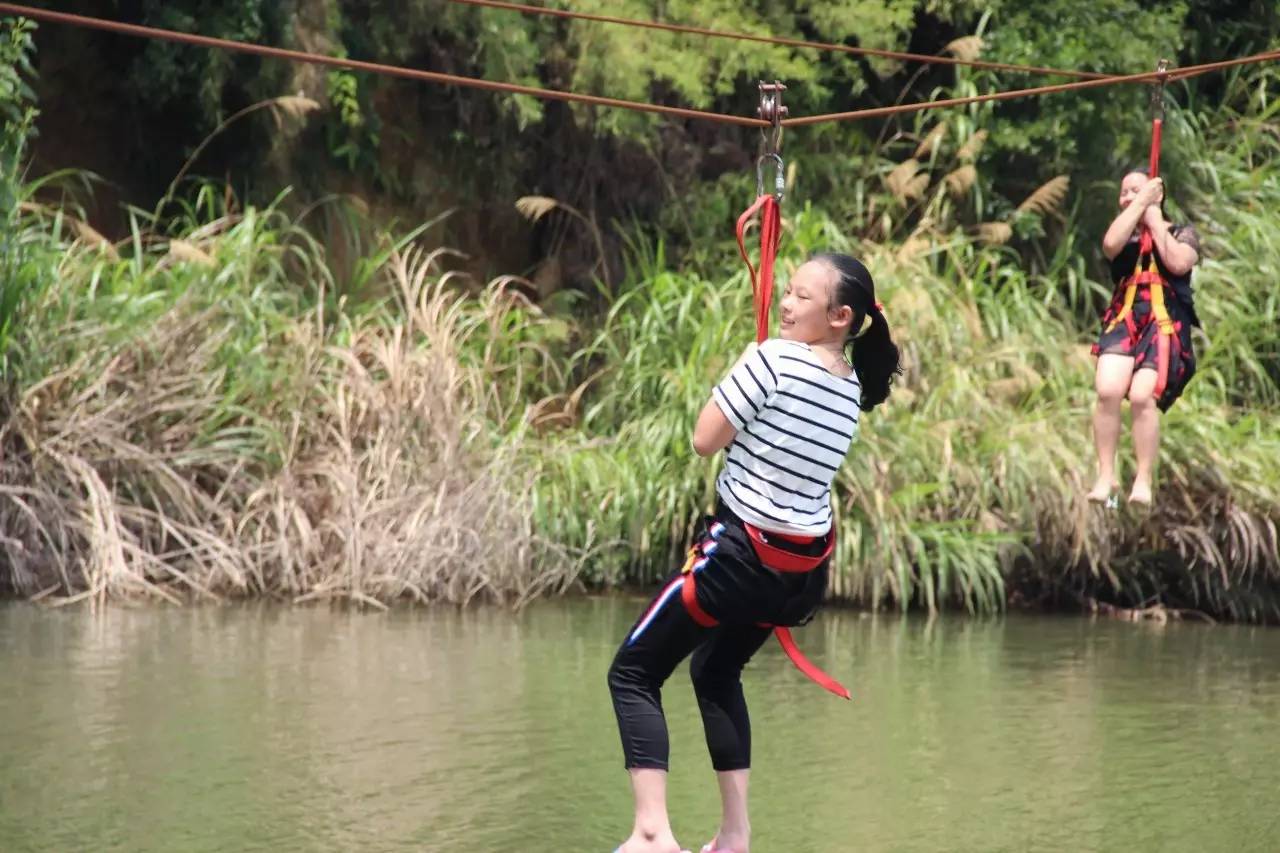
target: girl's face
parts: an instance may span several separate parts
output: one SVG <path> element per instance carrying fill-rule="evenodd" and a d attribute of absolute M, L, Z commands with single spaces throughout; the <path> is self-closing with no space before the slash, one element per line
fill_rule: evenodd
<path fill-rule="evenodd" d="M 1139 172 L 1131 172 L 1124 177 L 1121 184 L 1119 198 L 1119 206 L 1124 209 L 1131 203 L 1148 180 L 1147 176 Z"/>
<path fill-rule="evenodd" d="M 848 306 L 832 306 L 831 301 L 838 273 L 829 265 L 818 261 L 807 261 L 793 274 L 784 292 L 780 305 L 781 325 L 781 338 L 811 344 L 832 340 L 841 341 L 847 332 L 852 311 Z"/>

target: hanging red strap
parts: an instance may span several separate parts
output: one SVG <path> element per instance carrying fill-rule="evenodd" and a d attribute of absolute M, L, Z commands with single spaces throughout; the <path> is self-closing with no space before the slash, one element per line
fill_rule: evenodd
<path fill-rule="evenodd" d="M 780 239 L 780 207 L 776 198 L 768 193 L 760 196 L 738 219 L 736 229 L 737 240 L 740 253 L 748 268 L 751 282 L 756 323 L 756 343 L 762 343 L 768 338 L 769 324 L 774 287 L 774 267 Z M 760 213 L 760 237 L 759 270 L 752 266 L 745 245 L 745 231 L 748 223 L 756 213 Z"/>
<path fill-rule="evenodd" d="M 790 660 L 804 675 L 817 684 L 830 692 L 847 700 L 851 700 L 851 695 L 848 689 L 816 666 L 804 656 L 797 646 L 789 628 L 783 627 L 775 627 L 774 632 L 785 653 Z"/>
<path fill-rule="evenodd" d="M 780 119 L 787 113 L 781 102 L 782 92 L 786 87 L 776 81 L 772 84 L 759 83 L 760 97 L 759 117 L 772 123 L 772 133 L 764 137 L 764 150 L 757 162 L 757 199 L 739 218 L 736 225 L 736 236 L 740 253 L 748 268 L 753 296 L 757 343 L 764 343 L 769 335 L 769 323 L 774 291 L 774 268 L 780 241 L 781 224 L 780 205 L 785 187 L 784 164 L 779 152 L 781 137 Z M 846 699 L 851 699 L 849 691 L 809 661 L 799 650 L 788 627 L 772 626 L 786 655 L 804 675 L 827 690 Z M 712 619 L 696 604 L 696 573 L 691 571 L 686 574 L 683 596 L 687 610 L 699 624 L 706 624 L 703 619 Z M 753 267 L 746 248 L 746 231 L 749 221 L 758 214 L 760 223 L 759 268 Z M 775 192 L 765 192 L 764 167 L 766 163 L 773 163 Z M 759 557 L 765 540 L 757 531 L 752 540 Z M 829 547 L 827 552 L 816 558 L 809 558 L 811 571 L 830 555 Z"/>
<path fill-rule="evenodd" d="M 774 268 L 780 240 L 780 206 L 776 197 L 770 194 L 762 194 L 737 220 L 736 233 L 740 254 L 748 267 L 753 295 L 757 343 L 762 343 L 768 338 L 770 317 L 774 288 Z M 785 627 L 774 626 L 774 632 L 785 654 L 804 675 L 823 688 L 846 699 L 851 699 L 851 694 L 846 688 L 807 659 L 799 649 L 789 629 Z M 760 238 L 759 269 L 753 267 L 746 249 L 745 233 L 748 223 L 758 212 L 760 216 Z M 700 616 L 705 616 L 697 606 L 691 574 L 686 580 L 684 601 L 687 609 L 700 624 L 704 624 Z"/>
<path fill-rule="evenodd" d="M 771 627 L 784 652 L 793 665 L 812 681 L 830 692 L 847 700 L 851 700 L 851 695 L 849 690 L 810 661 L 799 649 L 789 628 L 762 624 L 761 627 Z M 697 573 L 691 570 L 685 572 L 681 592 L 681 601 L 690 617 L 701 627 L 708 628 L 717 626 L 720 622 L 703 609 L 697 599 Z"/>
<path fill-rule="evenodd" d="M 1169 365 L 1172 334 L 1160 332 L 1157 335 L 1157 377 L 1153 393 L 1154 399 L 1158 402 L 1163 396 L 1167 386 L 1169 371 Z"/>
<path fill-rule="evenodd" d="M 1152 138 L 1148 173 L 1150 180 L 1159 177 L 1159 165 L 1161 149 L 1162 127 L 1162 119 L 1157 117 L 1152 120 Z M 1144 223 L 1140 241 L 1140 255 L 1150 254 L 1153 250 L 1153 236 Z"/>
<path fill-rule="evenodd" d="M 1152 135 L 1148 173 L 1150 179 L 1158 178 L 1161 152 L 1164 84 L 1163 80 L 1153 89 L 1152 102 Z M 1169 371 L 1170 347 L 1171 334 L 1165 327 L 1166 323 L 1162 322 L 1157 331 L 1157 377 L 1153 393 L 1157 401 L 1162 397 L 1166 389 Z M 1139 246 L 1140 257 L 1154 252 L 1154 238 L 1149 229 L 1144 225 Z M 1164 287 L 1164 281 L 1161 276 L 1157 281 L 1150 283 L 1153 288 Z M 1165 71 L 1168 63 L 1162 59 L 1157 67 L 1157 71 Z M 1163 306 L 1163 298 L 1159 302 Z"/>

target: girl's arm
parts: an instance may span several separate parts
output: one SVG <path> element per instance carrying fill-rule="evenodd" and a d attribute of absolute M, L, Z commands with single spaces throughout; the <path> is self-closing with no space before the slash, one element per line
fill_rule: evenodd
<path fill-rule="evenodd" d="M 713 396 L 704 406 L 698 417 L 694 430 L 692 441 L 694 450 L 699 456 L 708 457 L 729 445 L 737 435 L 737 430 L 724 414 Z"/>
<path fill-rule="evenodd" d="M 725 378 L 713 391 L 711 398 L 704 406 L 698 417 L 692 436 L 693 449 L 700 456 L 710 456 L 732 443 L 739 429 L 743 428 L 755 416 L 768 394 L 768 388 L 777 381 L 757 345 L 753 343 L 747 346 Z"/>
<path fill-rule="evenodd" d="M 1155 249 L 1168 272 L 1174 275 L 1184 275 L 1190 271 L 1198 261 L 1198 238 L 1193 230 L 1187 229 L 1175 236 L 1170 229 L 1170 223 L 1165 220 L 1156 206 L 1147 209 L 1143 221 L 1152 234 Z"/>

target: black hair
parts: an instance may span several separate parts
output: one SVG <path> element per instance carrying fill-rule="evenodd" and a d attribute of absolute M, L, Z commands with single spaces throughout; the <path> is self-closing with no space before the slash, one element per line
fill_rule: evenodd
<path fill-rule="evenodd" d="M 844 344 L 846 357 L 851 363 L 861 385 L 860 408 L 868 412 L 888 397 L 894 377 L 901 374 L 899 349 L 892 340 L 887 321 L 875 297 L 874 282 L 866 267 L 858 260 L 846 254 L 823 252 L 814 254 L 810 259 L 827 264 L 837 273 L 837 280 L 831 292 L 829 308 L 848 306 L 854 312 L 849 334 Z M 858 334 L 869 316 L 870 324 L 864 333 Z"/>

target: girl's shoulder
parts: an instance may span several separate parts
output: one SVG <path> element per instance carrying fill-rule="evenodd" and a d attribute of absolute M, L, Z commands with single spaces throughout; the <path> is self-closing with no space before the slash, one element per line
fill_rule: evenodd
<path fill-rule="evenodd" d="M 764 360 L 771 364 L 775 364 L 780 360 L 796 360 L 811 361 L 815 358 L 810 347 L 806 344 L 800 342 L 779 338 L 769 338 L 758 346 L 757 351 Z"/>
<path fill-rule="evenodd" d="M 758 347 L 761 351 L 773 355 L 789 354 L 794 355 L 801 353 L 809 354 L 813 351 L 806 343 L 776 337 L 767 339 Z"/>

